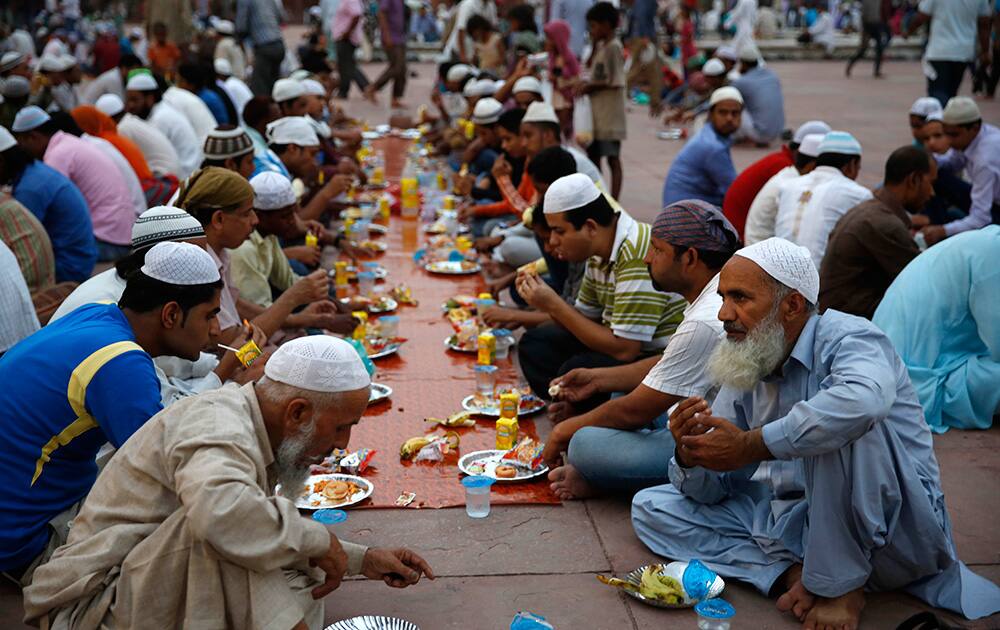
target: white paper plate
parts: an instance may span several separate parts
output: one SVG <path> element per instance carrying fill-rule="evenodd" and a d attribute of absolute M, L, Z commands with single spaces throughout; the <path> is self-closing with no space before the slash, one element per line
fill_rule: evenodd
<path fill-rule="evenodd" d="M 426 234 L 435 235 L 447 234 L 447 229 L 443 224 L 435 222 L 436 223 L 427 224 L 423 230 Z M 457 234 L 466 234 L 470 232 L 470 227 L 464 224 L 458 225 Z"/>
<path fill-rule="evenodd" d="M 628 595 L 654 607 L 669 608 L 692 608 L 698 601 L 688 598 L 678 604 L 671 604 L 655 599 L 646 597 L 639 593 L 621 589 Z M 665 566 L 661 573 L 674 578 L 683 585 L 683 574 L 688 565 L 688 562 L 671 562 Z M 718 597 L 722 594 L 725 584 L 721 576 L 717 576 L 709 591 L 707 599 Z M 623 579 L 637 586 L 641 583 L 642 573 L 648 565 L 644 565 L 627 574 Z"/>
<path fill-rule="evenodd" d="M 386 251 L 388 246 L 384 241 L 378 241 L 367 240 L 357 244 L 360 248 L 378 253 L 382 253 Z"/>
<path fill-rule="evenodd" d="M 499 483 L 518 483 L 541 477 L 547 474 L 549 470 L 546 465 L 538 470 L 530 472 L 516 466 L 517 476 L 513 478 L 497 478 L 494 472 L 496 467 L 500 462 L 500 458 L 507 451 L 499 450 L 484 450 L 470 453 L 461 457 L 458 462 L 458 466 L 461 472 L 467 475 L 483 475 L 494 479 Z M 478 471 L 470 467 L 477 463 L 483 465 L 483 471 Z"/>
<path fill-rule="evenodd" d="M 376 280 L 385 280 L 388 275 L 388 271 L 384 266 L 380 265 L 372 269 Z M 360 271 L 364 271 L 364 269 L 358 270 L 354 265 L 349 265 L 347 268 L 348 273 L 352 275 L 349 278 L 349 282 L 357 282 L 356 272 Z M 336 272 L 335 268 L 328 271 L 329 278 L 335 278 Z"/>
<path fill-rule="evenodd" d="M 368 305 L 368 312 L 375 314 L 386 313 L 394 311 L 398 308 L 398 302 L 393 298 L 386 296 L 384 308 L 376 308 L 372 305 Z M 347 305 L 352 302 L 352 298 L 343 298 L 339 301 L 343 304 Z"/>
<path fill-rule="evenodd" d="M 464 268 L 461 261 L 436 261 L 426 264 L 424 269 L 432 273 L 447 275 L 468 275 L 478 273 L 481 269 L 480 263 L 466 261 L 470 264 Z"/>
<path fill-rule="evenodd" d="M 295 506 L 300 509 L 315 510 L 333 508 L 342 508 L 359 503 L 370 496 L 374 489 L 372 482 L 357 476 L 339 473 L 331 473 L 327 474 L 310 475 L 305 483 L 310 490 L 310 494 L 303 494 L 295 499 Z M 350 496 L 347 500 L 339 503 L 332 500 L 311 492 L 314 484 L 323 480 L 332 480 L 351 481 L 359 485 L 359 491 Z"/>
<path fill-rule="evenodd" d="M 393 390 L 389 386 L 377 383 L 371 383 L 370 396 L 368 404 L 369 406 L 387 399 L 392 396 Z"/>
<path fill-rule="evenodd" d="M 466 353 L 477 353 L 478 349 L 476 347 L 470 348 L 463 347 L 456 344 L 455 335 L 452 335 L 444 340 L 444 345 L 449 349 L 457 352 Z"/>
<path fill-rule="evenodd" d="M 403 343 L 397 342 L 393 342 L 386 345 L 381 351 L 374 353 L 368 355 L 372 360 L 388 356 L 394 354 L 398 351 L 402 344 Z"/>
<path fill-rule="evenodd" d="M 388 226 L 380 224 L 374 223 L 369 223 L 368 228 L 369 234 L 384 235 L 388 233 Z M 341 228 L 341 233 L 345 232 Z"/>
<path fill-rule="evenodd" d="M 371 140 L 381 138 L 382 134 L 376 131 L 362 131 L 361 133 L 362 139 L 367 140 Z"/>
<path fill-rule="evenodd" d="M 361 616 L 337 622 L 325 628 L 325 630 L 420 630 L 418 626 L 408 621 L 400 619 L 381 616 Z"/>
<path fill-rule="evenodd" d="M 499 417 L 499 405 L 483 408 L 475 404 L 475 395 L 471 395 L 462 400 L 462 405 L 463 409 L 475 414 L 495 417 Z M 529 400 L 535 401 L 531 406 L 526 408 L 523 399 L 520 411 L 518 416 L 526 416 L 535 414 L 542 410 L 546 407 L 546 403 L 541 399 L 534 397 Z"/>

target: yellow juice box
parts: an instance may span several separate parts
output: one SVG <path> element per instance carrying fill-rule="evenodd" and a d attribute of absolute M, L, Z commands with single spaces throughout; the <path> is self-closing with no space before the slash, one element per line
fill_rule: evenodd
<path fill-rule="evenodd" d="M 351 316 L 359 322 L 354 331 L 352 337 L 358 341 L 362 341 L 366 338 L 367 332 L 368 313 L 364 311 L 354 311 Z"/>
<path fill-rule="evenodd" d="M 377 185 L 383 184 L 385 180 L 384 167 L 380 166 L 375 166 L 373 169 L 371 179 L 371 183 Z"/>
<path fill-rule="evenodd" d="M 519 427 L 517 417 L 511 418 L 502 417 L 495 422 L 496 430 L 496 450 L 509 450 L 513 448 L 517 442 Z"/>
<path fill-rule="evenodd" d="M 477 341 L 478 343 L 478 358 L 477 362 L 482 365 L 491 365 L 495 362 L 496 346 L 496 338 L 491 332 L 487 331 L 479 334 Z"/>
<path fill-rule="evenodd" d="M 314 233 L 310 232 L 305 235 L 305 246 L 313 248 L 318 247 L 319 243 L 318 237 Z"/>
<path fill-rule="evenodd" d="M 250 340 L 236 351 L 235 355 L 238 360 L 247 368 L 251 366 L 255 359 L 261 355 L 261 350 L 253 340 Z"/>
<path fill-rule="evenodd" d="M 516 390 L 508 392 L 504 392 L 500 396 L 499 413 L 501 418 L 517 418 L 519 411 L 520 394 Z"/>

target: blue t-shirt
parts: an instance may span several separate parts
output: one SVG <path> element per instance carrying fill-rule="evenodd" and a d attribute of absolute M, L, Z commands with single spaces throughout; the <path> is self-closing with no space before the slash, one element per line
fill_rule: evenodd
<path fill-rule="evenodd" d="M 706 123 L 700 132 L 688 141 L 674 160 L 665 181 L 662 193 L 662 206 L 666 206 L 681 200 L 698 199 L 721 207 L 726 192 L 737 175 L 730 154 L 731 138 L 717 135 L 711 124 Z"/>
<path fill-rule="evenodd" d="M 233 124 L 229 117 L 228 113 L 220 96 L 209 88 L 204 88 L 198 92 L 198 95 L 210 110 L 219 125 L 229 124 Z"/>
<path fill-rule="evenodd" d="M 4 441 L 0 467 L 0 572 L 22 568 L 42 552 L 50 537 L 47 522 L 86 496 L 98 474 L 95 458 L 105 441 L 119 447 L 152 416 L 162 409 L 159 384 L 150 355 L 140 349 L 130 349 L 112 358 L 94 373 L 83 395 L 84 407 L 97 426 L 90 426 L 74 412 L 69 400 L 72 373 L 93 353 L 115 342 L 135 342 L 135 335 L 118 305 L 88 304 L 77 309 L 14 346 L 0 360 L 0 433 Z"/>
<path fill-rule="evenodd" d="M 88 206 L 80 190 L 63 174 L 40 161 L 36 160 L 28 165 L 13 185 L 13 196 L 34 214 L 45 228 L 52 243 L 55 259 L 56 281 L 61 282 L 68 281 L 83 282 L 90 277 L 97 259 L 97 250 Z"/>

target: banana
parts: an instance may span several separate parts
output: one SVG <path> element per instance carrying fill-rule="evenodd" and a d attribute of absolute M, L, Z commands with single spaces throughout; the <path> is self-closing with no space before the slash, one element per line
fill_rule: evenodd
<path fill-rule="evenodd" d="M 425 446 L 430 443 L 433 437 L 418 436 L 418 437 L 410 438 L 403 443 L 400 449 L 400 457 L 403 459 L 410 459 Z"/>
<path fill-rule="evenodd" d="M 440 418 L 426 418 L 425 422 L 435 424 L 439 424 L 446 427 L 470 427 L 475 426 L 476 422 L 472 417 L 471 412 L 463 411 L 451 415 L 444 419 Z"/>
<path fill-rule="evenodd" d="M 649 565 L 643 572 L 640 582 L 640 591 L 643 596 L 659 600 L 669 604 L 677 604 L 684 600 L 683 586 L 675 579 L 661 574 L 662 567 L 658 565 Z"/>

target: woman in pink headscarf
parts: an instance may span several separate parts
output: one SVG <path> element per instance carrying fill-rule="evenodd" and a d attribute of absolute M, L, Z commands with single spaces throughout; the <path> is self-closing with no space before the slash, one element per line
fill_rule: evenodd
<path fill-rule="evenodd" d="M 570 28 L 565 20 L 553 20 L 544 25 L 545 49 L 548 54 L 549 74 L 553 83 L 553 106 L 559 118 L 564 137 L 572 138 L 573 101 L 574 97 L 573 88 L 578 79 L 580 72 L 579 62 L 569 46 Z"/>

